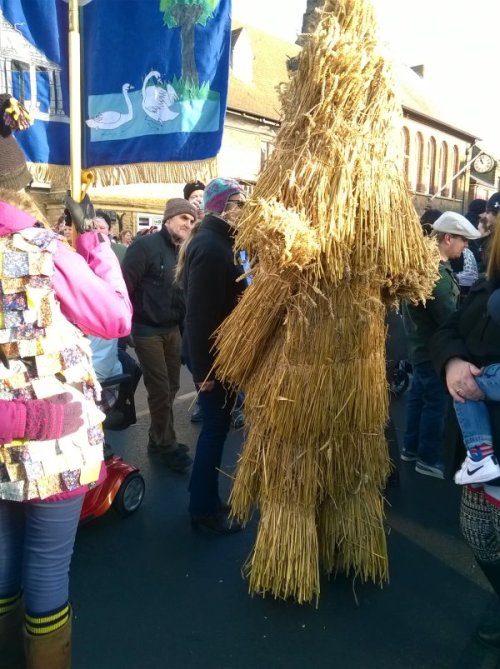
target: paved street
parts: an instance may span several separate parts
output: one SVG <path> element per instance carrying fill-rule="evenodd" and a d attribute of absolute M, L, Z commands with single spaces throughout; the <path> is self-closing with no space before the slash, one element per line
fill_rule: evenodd
<path fill-rule="evenodd" d="M 174 474 L 145 455 L 148 420 L 143 382 L 137 392 L 139 423 L 122 433 L 108 434 L 115 451 L 141 467 L 148 488 L 141 510 L 126 520 L 111 512 L 79 529 L 72 571 L 72 599 L 75 613 L 74 669 L 297 669 L 307 668 L 402 669 L 494 669 L 497 658 L 479 648 L 470 635 L 485 613 L 496 611 L 494 598 L 459 534 L 458 522 L 458 490 L 455 485 L 415 474 L 410 463 L 401 463 L 401 488 L 389 491 L 387 508 L 391 582 L 385 588 L 356 584 L 341 576 L 323 580 L 319 608 L 249 596 L 240 571 L 255 538 L 255 522 L 240 534 L 221 538 L 192 532 L 187 513 L 187 475 Z M 194 446 L 199 428 L 190 424 L 188 413 L 194 389 L 186 372 L 175 408 L 179 440 Z M 224 470 L 231 475 L 241 443 L 241 433 L 232 432 L 227 443 Z M 394 402 L 393 411 L 399 429 L 404 421 L 404 398 Z"/>

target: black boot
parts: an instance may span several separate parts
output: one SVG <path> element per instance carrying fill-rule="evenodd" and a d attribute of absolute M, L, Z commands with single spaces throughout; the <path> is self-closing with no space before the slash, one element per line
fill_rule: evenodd
<path fill-rule="evenodd" d="M 476 631 L 476 637 L 481 643 L 490 648 L 500 649 L 500 615 L 491 620 L 487 621 L 479 626 Z M 500 560 L 489 562 L 477 560 L 479 566 L 489 582 L 496 594 L 500 598 Z"/>
<path fill-rule="evenodd" d="M 227 535 L 237 533 L 243 529 L 241 525 L 238 522 L 230 520 L 224 512 L 220 511 L 215 513 L 201 516 L 191 515 L 191 524 L 193 529 L 200 530 L 217 535 Z"/>

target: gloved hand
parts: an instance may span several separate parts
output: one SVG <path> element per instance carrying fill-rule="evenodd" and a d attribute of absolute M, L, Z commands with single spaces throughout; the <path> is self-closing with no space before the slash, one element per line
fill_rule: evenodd
<path fill-rule="evenodd" d="M 95 229 L 94 221 L 95 217 L 95 209 L 87 193 L 80 203 L 76 202 L 67 192 L 64 199 L 64 211 L 66 223 L 74 225 L 79 235 L 91 230 Z"/>
<path fill-rule="evenodd" d="M 74 400 L 70 395 L 70 401 L 64 404 L 63 405 L 64 414 L 61 433 L 57 438 L 66 436 L 74 433 L 83 426 L 84 422 L 82 414 L 82 406 L 81 402 Z"/>
<path fill-rule="evenodd" d="M 25 438 L 32 440 L 40 440 L 57 439 L 74 433 L 83 425 L 82 406 L 80 402 L 74 400 L 70 393 L 65 393 L 52 400 L 29 400 L 25 402 L 26 410 L 26 419 Z"/>

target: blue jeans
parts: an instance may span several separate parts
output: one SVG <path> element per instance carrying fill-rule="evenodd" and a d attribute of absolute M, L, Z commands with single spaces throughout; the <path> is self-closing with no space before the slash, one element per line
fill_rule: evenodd
<path fill-rule="evenodd" d="M 413 453 L 417 454 L 418 459 L 429 465 L 433 465 L 440 461 L 443 439 L 447 398 L 442 382 L 429 361 L 413 365 L 413 376 L 407 406 L 407 422 L 404 440 L 404 450 Z"/>
<path fill-rule="evenodd" d="M 454 402 L 454 406 L 457 417 L 462 433 L 465 446 L 468 452 L 472 449 L 482 444 L 493 445 L 492 439 L 490 419 L 488 409 L 484 401 L 465 400 L 464 403 Z M 484 395 L 486 400 L 495 401 L 500 401 L 500 364 L 494 364 L 485 367 L 481 375 L 475 378 L 476 383 Z"/>
<path fill-rule="evenodd" d="M 245 396 L 243 392 L 240 391 L 237 396 L 236 400 L 232 409 L 232 411 L 237 411 L 243 409 Z M 195 403 L 199 406 L 197 407 L 201 407 L 199 400 L 199 397 L 197 397 Z M 188 364 L 188 368 L 189 370 L 189 366 Z"/>
<path fill-rule="evenodd" d="M 61 501 L 41 503 L 21 503 L 0 500 L 0 597 L 7 597 L 16 593 L 23 589 L 26 609 L 32 614 L 39 614 L 55 610 L 65 605 L 69 598 L 69 568 L 84 495 Z"/>
<path fill-rule="evenodd" d="M 192 515 L 201 516 L 215 513 L 219 506 L 218 476 L 221 463 L 224 443 L 230 427 L 231 411 L 234 405 L 235 395 L 227 390 L 216 380 L 213 390 L 199 393 L 199 400 L 202 410 L 203 421 L 197 444 L 189 487 L 190 497 L 189 511 Z"/>

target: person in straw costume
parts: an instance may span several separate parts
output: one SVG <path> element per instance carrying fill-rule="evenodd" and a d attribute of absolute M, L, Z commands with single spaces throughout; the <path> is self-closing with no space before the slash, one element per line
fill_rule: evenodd
<path fill-rule="evenodd" d="M 283 121 L 272 153 L 236 228 L 236 249 L 245 249 L 254 260 L 251 272 L 254 280 L 217 333 L 217 377 L 245 390 L 248 433 L 238 466 L 230 502 L 235 516 L 246 523 L 256 505 L 261 511 L 255 546 L 247 564 L 251 591 L 306 602 L 320 597 L 319 564 L 329 572 L 340 569 L 364 580 L 385 581 L 388 575 L 382 492 L 390 467 L 384 433 L 388 412 L 388 396 L 385 372 L 385 314 L 387 306 L 403 298 L 416 302 L 429 296 L 437 276 L 438 255 L 434 242 L 424 237 L 401 170 L 398 123 L 401 111 L 393 90 L 390 68 L 377 50 L 376 26 L 371 5 L 365 0 L 327 0 L 318 26 L 302 52 L 297 72 L 283 98 Z"/>

